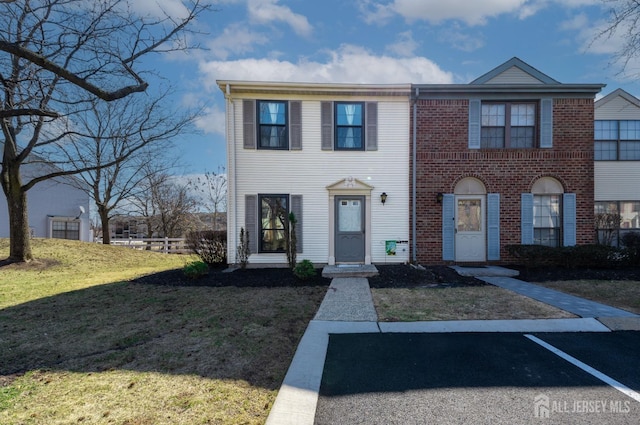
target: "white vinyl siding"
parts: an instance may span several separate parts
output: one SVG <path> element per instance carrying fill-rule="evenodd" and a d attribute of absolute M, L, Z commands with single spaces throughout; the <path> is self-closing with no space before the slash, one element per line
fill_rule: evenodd
<path fill-rule="evenodd" d="M 622 200 L 636 200 L 640 199 L 640 192 L 638 188 L 638 182 L 640 182 L 640 163 L 636 161 L 596 161 L 594 165 L 595 195 L 595 201 Z"/>
<path fill-rule="evenodd" d="M 377 102 L 377 151 L 328 151 L 321 148 L 321 103 L 345 100 L 338 96 L 330 98 L 301 98 L 302 137 L 303 149 L 294 151 L 243 150 L 243 134 L 242 99 L 235 99 L 232 119 L 235 141 L 233 145 L 236 165 L 230 164 L 229 169 L 230 180 L 235 176 L 235 197 L 236 209 L 230 213 L 229 233 L 238 232 L 245 223 L 245 196 L 261 193 L 285 193 L 302 195 L 303 237 L 301 254 L 297 260 L 308 259 L 315 263 L 327 263 L 329 254 L 329 215 L 331 211 L 327 186 L 351 176 L 375 188 L 371 193 L 371 230 L 371 262 L 403 262 L 409 260 L 409 245 L 398 245 L 396 256 L 386 257 L 385 240 L 409 241 L 409 175 L 407 171 L 409 155 L 409 97 L 387 98 L 363 98 L 362 102 Z M 251 254 L 249 262 L 257 264 L 286 263 L 286 254 Z M 229 260 L 233 261 L 237 244 L 230 237 L 229 250 Z M 389 195 L 384 207 L 380 201 L 380 195 L 383 191 Z"/>

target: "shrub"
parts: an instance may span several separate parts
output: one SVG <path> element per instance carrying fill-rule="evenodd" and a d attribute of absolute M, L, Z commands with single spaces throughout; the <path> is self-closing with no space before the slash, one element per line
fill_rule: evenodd
<path fill-rule="evenodd" d="M 510 254 L 528 268 L 551 267 L 578 268 L 613 268 L 628 264 L 629 256 L 626 251 L 615 247 L 603 245 L 580 245 L 568 247 L 551 247 L 536 245 L 508 245 L 506 248 Z"/>
<path fill-rule="evenodd" d="M 201 261 L 196 261 L 186 264 L 183 269 L 183 272 L 185 276 L 191 279 L 196 279 L 201 277 L 207 275 L 209 270 L 208 266 L 205 262 Z"/>
<path fill-rule="evenodd" d="M 249 239 L 249 232 L 242 228 L 241 227 L 240 236 L 240 244 L 237 248 L 236 255 L 236 262 L 240 264 L 242 269 L 246 268 L 250 254 Z"/>
<path fill-rule="evenodd" d="M 316 272 L 315 268 L 311 260 L 305 259 L 298 263 L 293 270 L 294 275 L 298 278 L 302 280 L 306 280 L 316 276 Z"/>
<path fill-rule="evenodd" d="M 640 232 L 631 231 L 623 234 L 621 238 L 622 243 L 629 257 L 629 262 L 634 265 L 640 265 Z"/>
<path fill-rule="evenodd" d="M 187 244 L 192 251 L 199 256 L 202 261 L 209 265 L 223 265 L 227 263 L 227 248 L 226 244 L 227 236 L 227 231 L 218 231 L 206 230 L 204 231 L 195 231 L 187 233 Z"/>

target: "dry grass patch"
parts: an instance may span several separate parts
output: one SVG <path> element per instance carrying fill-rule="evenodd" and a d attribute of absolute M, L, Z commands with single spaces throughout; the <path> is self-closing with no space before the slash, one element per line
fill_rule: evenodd
<path fill-rule="evenodd" d="M 175 257 L 159 254 L 149 263 L 137 251 L 119 250 L 114 257 L 110 247 L 96 246 L 106 252 L 88 259 L 96 252 L 86 246 L 87 258 L 75 253 L 78 262 L 90 263 L 94 276 L 77 275 L 85 266 L 69 264 L 66 252 L 55 254 L 58 265 L 51 267 L 9 266 L 13 279 L 0 278 L 0 292 L 5 298 L 0 314 L 0 424 L 132 424 L 264 423 L 300 338 L 326 292 L 326 287 L 244 288 L 230 287 L 189 287 L 148 285 L 126 282 L 107 283 L 106 279 L 122 275 L 138 276 L 155 268 L 162 270 L 176 261 Z M 63 242 L 61 249 L 80 248 Z"/>
<path fill-rule="evenodd" d="M 380 321 L 417 321 L 450 320 L 530 319 L 576 317 L 569 313 L 504 289 L 492 286 L 479 286 L 477 287 L 417 288 L 409 289 L 372 289 L 374 302 Z"/>
<path fill-rule="evenodd" d="M 640 282 L 636 281 L 619 281 L 597 280 L 576 280 L 574 281 L 554 281 L 535 283 L 538 285 L 553 289 L 611 306 L 619 308 L 635 313 L 640 314 Z"/>

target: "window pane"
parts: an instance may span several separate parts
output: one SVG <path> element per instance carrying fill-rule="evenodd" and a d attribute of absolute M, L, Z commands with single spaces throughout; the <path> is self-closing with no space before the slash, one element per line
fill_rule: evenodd
<path fill-rule="evenodd" d="M 549 228 L 547 229 L 534 229 L 534 244 L 539 245 L 554 247 L 560 246 L 560 234 L 559 229 L 553 229 Z"/>
<path fill-rule="evenodd" d="M 623 229 L 640 229 L 640 222 L 639 218 L 640 206 L 640 202 L 620 202 L 620 213 L 622 220 L 620 226 Z"/>
<path fill-rule="evenodd" d="M 534 228 L 560 228 L 560 195 L 534 195 Z"/>
<path fill-rule="evenodd" d="M 534 127 L 512 127 L 511 130 L 510 148 L 533 148 L 534 144 Z"/>
<path fill-rule="evenodd" d="M 499 126 L 505 126 L 505 104 L 482 104 L 482 126 L 488 126 L 492 127 Z"/>
<path fill-rule="evenodd" d="M 277 148 L 287 148 L 286 127 L 282 126 L 260 125 L 260 147 Z"/>
<path fill-rule="evenodd" d="M 262 101 L 264 102 L 260 102 L 260 124 L 273 124 L 286 125 L 286 108 L 284 102 L 266 102 Z"/>
<path fill-rule="evenodd" d="M 505 129 L 497 127 L 487 127 L 481 129 L 481 148 L 504 148 L 505 144 L 504 140 L 505 138 Z"/>
<path fill-rule="evenodd" d="M 640 121 L 634 121 L 628 120 L 630 121 L 620 121 L 620 140 L 640 140 Z"/>
<path fill-rule="evenodd" d="M 476 232 L 481 231 L 481 201 L 474 199 L 472 200 L 458 200 L 457 213 L 457 230 L 460 232 Z"/>
<path fill-rule="evenodd" d="M 618 121 L 608 120 L 596 120 L 594 129 L 595 133 L 595 140 L 618 140 Z"/>
<path fill-rule="evenodd" d="M 288 217 L 288 206 L 287 204 L 288 196 L 284 195 L 267 195 L 260 196 L 261 214 L 260 220 L 261 232 L 260 250 L 264 252 L 277 251 L 284 251 L 286 246 L 285 231 L 286 221 Z"/>
<path fill-rule="evenodd" d="M 337 127 L 337 148 L 350 148 L 357 149 L 362 148 L 362 128 L 354 127 Z"/>
<path fill-rule="evenodd" d="M 337 111 L 337 126 L 362 126 L 362 104 L 347 104 L 339 103 L 336 105 Z"/>
<path fill-rule="evenodd" d="M 535 105 L 531 104 L 512 104 L 511 107 L 511 126 L 535 126 Z"/>
<path fill-rule="evenodd" d="M 358 200 L 341 200 L 338 207 L 339 209 L 338 215 L 339 219 L 338 226 L 340 232 L 360 232 L 362 229 L 362 203 Z"/>
<path fill-rule="evenodd" d="M 640 160 L 640 141 L 635 141 L 633 142 L 620 142 L 620 160 Z"/>
<path fill-rule="evenodd" d="M 594 160 L 617 160 L 617 142 L 596 141 L 594 145 Z"/>

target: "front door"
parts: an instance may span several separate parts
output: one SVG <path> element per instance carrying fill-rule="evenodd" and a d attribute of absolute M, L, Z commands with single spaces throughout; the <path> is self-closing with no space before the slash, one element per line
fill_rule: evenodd
<path fill-rule="evenodd" d="M 481 195 L 457 195 L 455 201 L 456 205 L 455 214 L 455 221 L 456 225 L 455 236 L 455 254 L 457 262 L 482 262 L 486 261 L 485 223 L 485 197 Z"/>
<path fill-rule="evenodd" d="M 365 196 L 337 196 L 335 199 L 335 258 L 337 263 L 363 263 L 365 258 Z"/>

